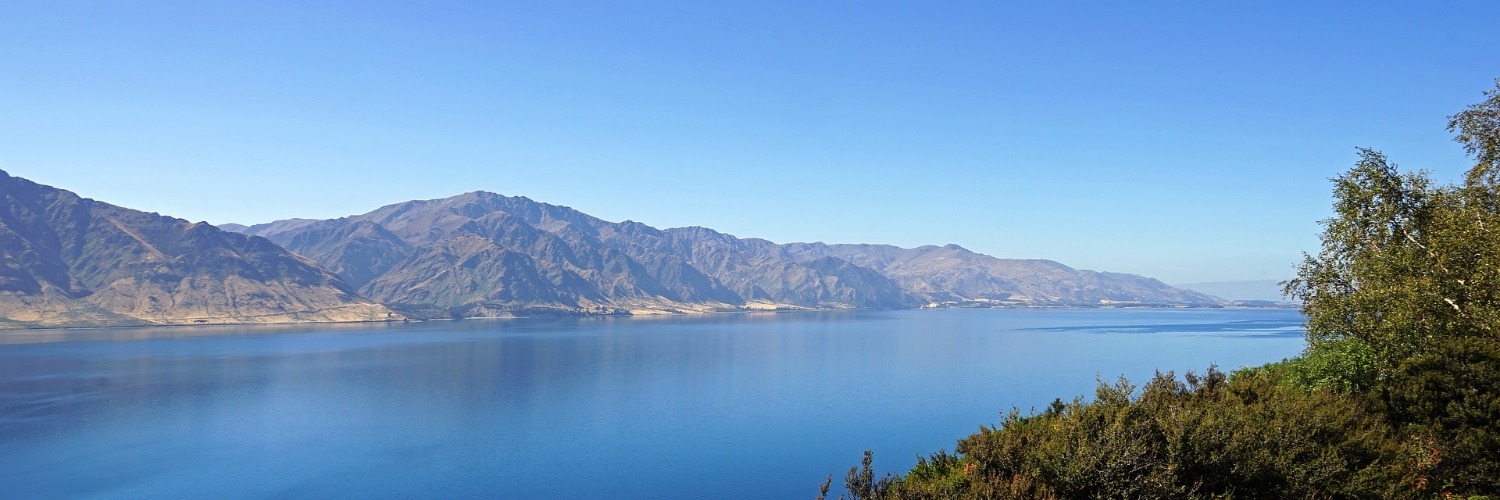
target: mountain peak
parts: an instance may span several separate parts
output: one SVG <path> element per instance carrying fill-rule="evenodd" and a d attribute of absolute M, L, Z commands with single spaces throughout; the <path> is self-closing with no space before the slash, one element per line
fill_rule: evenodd
<path fill-rule="evenodd" d="M 382 306 L 354 296 L 352 288 L 327 271 L 262 239 L 223 231 L 213 225 L 133 210 L 82 198 L 70 192 L 6 175 L 0 178 L 0 220 L 0 281 L 0 326 L 64 326 L 138 324 L 262 323 L 267 322 L 381 320 L 398 317 Z"/>
<path fill-rule="evenodd" d="M 570 208 L 484 191 L 387 205 L 367 213 L 334 219 L 289 219 L 248 226 L 227 223 L 219 227 L 125 209 L 0 174 L 6 212 L 0 215 L 0 323 L 39 325 L 197 322 L 326 321 L 396 317 L 389 307 L 417 317 L 489 316 L 511 314 L 625 314 L 780 308 L 890 308 L 937 304 L 972 306 L 1092 306 L 1126 304 L 1212 305 L 1213 298 L 1134 275 L 1080 271 L 1049 260 L 1003 259 L 976 253 L 954 243 L 908 248 L 877 244 L 776 243 L 759 238 L 742 238 L 699 225 L 661 230 L 638 221 L 609 222 Z M 44 315 L 31 305 L 40 300 L 70 305 Z"/>

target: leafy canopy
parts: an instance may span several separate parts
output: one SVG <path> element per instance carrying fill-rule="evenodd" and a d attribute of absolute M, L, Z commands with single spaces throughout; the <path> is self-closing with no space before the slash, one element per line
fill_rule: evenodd
<path fill-rule="evenodd" d="M 1486 99 L 1449 118 L 1450 128 L 1476 162 L 1462 184 L 1435 186 L 1425 172 L 1402 173 L 1382 152 L 1361 148 L 1356 166 L 1334 180 L 1334 216 L 1323 221 L 1322 248 L 1317 255 L 1305 255 L 1296 278 L 1286 283 L 1286 293 L 1304 301 L 1311 351 L 1331 342 L 1361 342 L 1373 353 L 1376 377 L 1388 374 L 1406 359 L 1432 351 L 1442 343 L 1468 337 L 1496 338 L 1500 323 L 1500 175 L 1500 83 L 1485 94 Z"/>

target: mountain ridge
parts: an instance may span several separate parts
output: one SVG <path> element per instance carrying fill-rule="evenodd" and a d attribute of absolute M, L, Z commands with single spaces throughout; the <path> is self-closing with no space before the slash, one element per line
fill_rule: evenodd
<path fill-rule="evenodd" d="M 366 213 L 313 222 L 301 218 L 233 228 L 264 237 L 340 272 L 349 282 L 360 282 L 369 274 L 377 275 L 378 285 L 360 289 L 377 300 L 408 306 L 423 302 L 451 309 L 477 308 L 490 311 L 529 306 L 587 311 L 672 312 L 758 308 L 898 308 L 922 306 L 1217 306 L 1219 299 L 1138 275 L 1079 270 L 1045 259 L 1003 259 L 973 252 L 955 244 L 910 248 L 873 244 L 776 243 L 758 238 L 741 238 L 701 226 L 660 229 L 636 221 L 609 222 L 565 206 L 477 190 L 450 197 L 389 204 Z M 319 249 L 343 245 L 326 225 L 373 224 L 418 251 L 426 252 L 425 263 L 404 261 L 391 267 L 363 266 Z M 531 256 L 530 260 L 514 257 L 502 268 L 539 299 L 528 305 L 513 295 L 490 297 L 472 295 L 441 278 L 462 275 L 461 260 L 475 266 L 500 257 L 500 250 Z M 402 289 L 426 290 L 422 297 L 399 294 Z M 468 242 L 459 248 L 452 244 L 459 235 Z M 476 277 L 468 276 L 457 281 L 472 285 Z M 487 253 L 479 252 L 476 245 L 490 247 Z M 499 286 L 493 282 L 472 289 Z"/>
<path fill-rule="evenodd" d="M 787 309 L 883 309 L 920 307 L 1219 306 L 1219 299 L 1138 275 L 1078 270 L 1048 259 L 999 259 L 952 244 L 906 248 L 875 244 L 778 243 L 758 238 L 743 238 L 700 226 L 660 229 L 635 221 L 610 222 L 568 207 L 483 191 L 385 205 L 366 213 L 331 219 L 287 219 L 258 224 L 207 224 L 124 208 L 0 173 L 0 328 L 122 325 L 394 320 L 532 315 L 662 314 Z"/>
<path fill-rule="evenodd" d="M 0 172 L 0 328 L 35 327 L 174 324 L 377 321 L 402 318 L 391 310 L 362 298 L 331 272 L 262 238 L 221 230 L 214 226 L 116 206 Z"/>

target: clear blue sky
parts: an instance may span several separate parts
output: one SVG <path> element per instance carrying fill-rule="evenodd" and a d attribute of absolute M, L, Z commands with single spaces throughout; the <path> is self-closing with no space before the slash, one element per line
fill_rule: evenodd
<path fill-rule="evenodd" d="M 886 2 L 261 2 L 12 1 L 0 6 L 0 170 L 121 205 L 214 223 L 345 216 L 400 201 L 485 190 L 566 205 L 609 220 L 633 219 L 659 227 L 698 225 L 775 241 L 872 242 L 907 246 L 954 243 L 1000 257 L 1050 258 L 1075 267 L 1146 274 L 1175 282 L 1288 277 L 1301 251 L 1316 249 L 1317 220 L 1328 215 L 1330 178 L 1353 164 L 1357 145 L 1382 149 L 1405 167 L 1430 169 L 1438 179 L 1455 180 L 1469 163 L 1444 129 L 1446 117 L 1478 99 L 1500 71 L 1500 2 L 1286 2 L 982 2 L 976 3 Z"/>

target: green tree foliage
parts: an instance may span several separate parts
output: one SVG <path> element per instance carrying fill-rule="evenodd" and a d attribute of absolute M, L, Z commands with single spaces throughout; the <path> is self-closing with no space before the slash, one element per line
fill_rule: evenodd
<path fill-rule="evenodd" d="M 1424 172 L 1403 173 L 1380 152 L 1362 148 L 1356 167 L 1335 179 L 1334 216 L 1325 221 L 1320 254 L 1305 256 L 1297 277 L 1286 284 L 1287 293 L 1303 300 L 1308 323 L 1308 337 L 1314 349 L 1323 341 L 1355 339 L 1372 348 L 1377 376 L 1387 375 L 1408 358 L 1429 352 L 1448 340 L 1467 337 L 1496 338 L 1500 309 L 1500 197 L 1496 193 L 1500 160 L 1500 88 L 1485 93 L 1487 99 L 1450 118 L 1450 129 L 1458 132 L 1457 139 L 1477 161 L 1461 185 L 1435 186 Z"/>
<path fill-rule="evenodd" d="M 1496 176 L 1500 174 L 1500 80 L 1496 80 L 1497 89 L 1490 89 L 1484 93 L 1486 99 L 1449 118 L 1448 131 L 1458 133 L 1455 139 L 1463 145 L 1467 154 L 1476 159 L 1476 164 L 1470 171 L 1465 184 L 1472 186 L 1496 186 Z"/>
<path fill-rule="evenodd" d="M 924 460 L 888 488 L 886 498 L 1311 498 L 1337 496 L 1398 497 L 1405 452 L 1376 412 L 1368 411 L 1358 398 L 1326 391 L 1306 392 L 1282 383 L 1268 371 L 1242 372 L 1231 378 L 1211 368 L 1205 376 L 1188 375 L 1185 383 L 1168 374 L 1159 374 L 1138 391 L 1124 380 L 1099 386 L 1093 402 L 1073 401 L 1059 411 L 1027 416 L 1013 410 L 998 427 L 985 429 L 959 442 L 959 457 L 940 453 Z"/>
<path fill-rule="evenodd" d="M 1343 393 L 1361 393 L 1375 386 L 1378 380 L 1373 349 L 1365 342 L 1355 338 L 1313 340 L 1301 356 L 1268 365 L 1264 369 L 1277 371 L 1285 375 L 1286 381 L 1305 390 L 1325 389 Z"/>
<path fill-rule="evenodd" d="M 872 465 L 873 461 L 873 452 L 866 449 L 860 466 L 851 468 L 846 475 L 845 482 L 845 487 L 849 500 L 867 500 L 887 498 L 890 486 L 894 480 L 893 475 L 888 474 L 878 479 L 875 478 Z M 833 477 L 829 476 L 827 481 L 820 488 L 817 500 L 825 500 Z M 839 500 L 845 499 L 845 495 L 840 495 Z"/>
<path fill-rule="evenodd" d="M 1424 173 L 1402 173 L 1380 153 L 1364 149 L 1355 168 L 1335 180 L 1335 216 L 1323 222 L 1322 251 L 1316 256 L 1306 256 L 1296 279 L 1287 283 L 1286 291 L 1304 300 L 1310 346 L 1302 358 L 1284 364 L 1304 386 L 1324 386 L 1366 393 L 1417 448 L 1428 448 L 1430 453 L 1417 474 L 1418 483 L 1447 491 L 1500 492 L 1500 171 L 1500 83 L 1485 93 L 1485 100 L 1449 118 L 1449 129 L 1475 161 L 1460 184 L 1435 186 Z"/>
<path fill-rule="evenodd" d="M 1500 492 L 1500 341 L 1471 337 L 1445 342 L 1435 349 L 1404 361 L 1378 388 L 1372 399 L 1383 406 L 1391 421 L 1407 431 L 1412 442 L 1424 444 L 1429 454 L 1420 475 L 1422 480 L 1444 490 L 1467 492 Z"/>
<path fill-rule="evenodd" d="M 1308 346 L 1302 356 L 1226 375 L 1212 368 L 1202 377 L 1189 373 L 1183 382 L 1161 373 L 1138 390 L 1127 382 L 1101 383 L 1092 401 L 1055 402 L 1041 413 L 1010 412 L 1002 422 L 961 440 L 954 455 L 943 452 L 922 459 L 906 475 L 875 482 L 871 473 L 851 471 L 847 484 L 858 498 L 1421 498 L 1500 494 L 1500 240 L 1500 82 L 1482 101 L 1449 118 L 1449 129 L 1475 161 L 1461 184 L 1437 185 L 1424 172 L 1404 172 L 1377 150 L 1360 149 L 1357 165 L 1334 180 L 1334 215 L 1323 222 L 1321 250 L 1303 258 L 1296 278 L 1284 284 L 1287 293 L 1304 301 Z M 871 458 L 867 451 L 861 471 L 869 471 Z"/>

